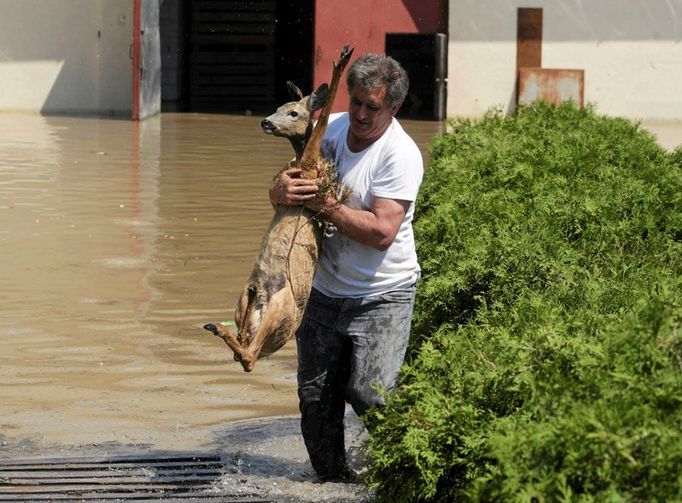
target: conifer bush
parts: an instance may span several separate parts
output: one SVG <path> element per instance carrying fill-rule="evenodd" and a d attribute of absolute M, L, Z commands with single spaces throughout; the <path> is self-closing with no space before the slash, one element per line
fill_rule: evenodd
<path fill-rule="evenodd" d="M 373 412 L 376 426 L 369 444 L 373 461 L 368 476 L 380 499 L 389 501 L 682 501 L 682 151 L 666 153 L 642 127 L 623 119 L 599 116 L 593 109 L 566 104 L 558 107 L 537 103 L 506 117 L 494 110 L 479 120 L 454 120 L 450 131 L 435 140 L 416 210 L 415 233 L 423 274 L 415 310 L 411 346 L 400 384 L 383 410 Z"/>

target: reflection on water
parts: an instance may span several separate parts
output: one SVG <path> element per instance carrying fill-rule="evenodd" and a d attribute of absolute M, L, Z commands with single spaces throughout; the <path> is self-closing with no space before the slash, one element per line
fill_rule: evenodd
<path fill-rule="evenodd" d="M 232 319 L 234 305 L 254 261 L 262 235 L 273 213 L 266 196 L 270 179 L 293 152 L 286 141 L 260 134 L 257 117 L 167 114 L 139 123 L 99 119 L 0 114 L 0 284 L 0 378 L 3 382 L 0 409 L 0 439 L 11 445 L 24 438 L 27 451 L 48 447 L 113 442 L 150 445 L 156 448 L 197 448 L 211 444 L 211 431 L 231 420 L 297 413 L 295 346 L 291 343 L 268 360 L 260 360 L 253 374 L 245 374 L 222 342 L 200 328 L 205 322 Z M 424 148 L 443 124 L 427 122 L 405 122 L 406 128 Z"/>

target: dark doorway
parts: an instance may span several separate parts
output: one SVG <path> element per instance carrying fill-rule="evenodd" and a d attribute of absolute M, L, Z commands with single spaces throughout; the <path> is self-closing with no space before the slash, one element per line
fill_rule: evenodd
<path fill-rule="evenodd" d="M 291 100 L 286 88 L 286 81 L 290 80 L 298 86 L 305 95 L 310 94 L 313 81 L 313 63 L 314 0 L 301 0 L 297 1 L 277 1 L 277 13 L 275 83 L 275 100 L 277 105 Z"/>
<path fill-rule="evenodd" d="M 398 117 L 415 119 L 438 120 L 444 120 L 446 113 L 447 57 L 447 35 L 439 33 L 386 33 L 386 53 L 396 59 L 405 69 L 408 73 L 410 81 L 410 86 L 408 94 L 399 112 Z"/>
<path fill-rule="evenodd" d="M 276 106 L 290 99 L 286 90 L 286 80 L 293 80 L 305 94 L 311 89 L 313 67 L 313 14 L 314 0 L 291 1 L 271 0 L 168 0 L 163 2 L 161 18 L 162 30 L 162 60 L 164 64 L 162 98 L 165 110 L 220 113 L 264 113 L 272 111 Z"/>

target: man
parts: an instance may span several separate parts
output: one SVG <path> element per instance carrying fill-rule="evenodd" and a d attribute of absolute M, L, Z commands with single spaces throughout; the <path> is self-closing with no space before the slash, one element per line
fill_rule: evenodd
<path fill-rule="evenodd" d="M 411 225 L 415 201 L 423 173 L 423 162 L 419 149 L 394 117 L 406 96 L 409 84 L 407 74 L 395 60 L 384 55 L 366 54 L 354 62 L 348 70 L 347 83 L 350 98 L 348 112 L 331 116 L 323 144 L 325 157 L 336 162 L 341 182 L 352 189 L 352 196 L 341 205 L 333 196 L 316 197 L 316 181 L 298 178 L 299 169 L 285 170 L 280 183 L 269 192 L 273 204 L 303 204 L 324 214 L 333 227 L 325 236 L 310 298 L 297 338 L 299 366 L 298 377 L 302 432 L 312 464 L 321 481 L 346 480 L 351 475 L 346 463 L 343 420 L 346 400 L 361 417 L 369 408 L 384 405 L 376 386 L 392 390 L 403 361 L 408 340 L 417 281 L 420 275 Z"/>

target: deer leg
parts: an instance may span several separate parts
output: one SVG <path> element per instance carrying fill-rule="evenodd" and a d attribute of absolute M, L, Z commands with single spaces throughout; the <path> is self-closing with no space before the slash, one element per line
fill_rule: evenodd
<path fill-rule="evenodd" d="M 258 283 L 254 281 L 250 281 L 247 285 L 245 290 L 240 297 L 236 314 L 235 320 L 239 329 L 237 338 L 243 347 L 247 347 L 250 343 L 248 335 L 249 333 L 249 325 L 251 322 L 251 315 L 256 297 L 258 287 Z M 246 301 L 245 307 L 243 299 L 246 295 Z"/>
<path fill-rule="evenodd" d="M 210 323 L 203 326 L 203 328 L 213 333 L 214 335 L 223 339 L 228 346 L 234 353 L 236 360 L 240 361 L 247 355 L 247 351 L 237 339 L 232 331 L 220 323 Z"/>
<path fill-rule="evenodd" d="M 250 342 L 248 350 L 242 356 L 241 363 L 247 373 L 252 371 L 266 340 L 283 327 L 289 326 L 293 325 L 296 315 L 296 304 L 291 290 L 287 286 L 273 295 L 260 323 Z"/>

